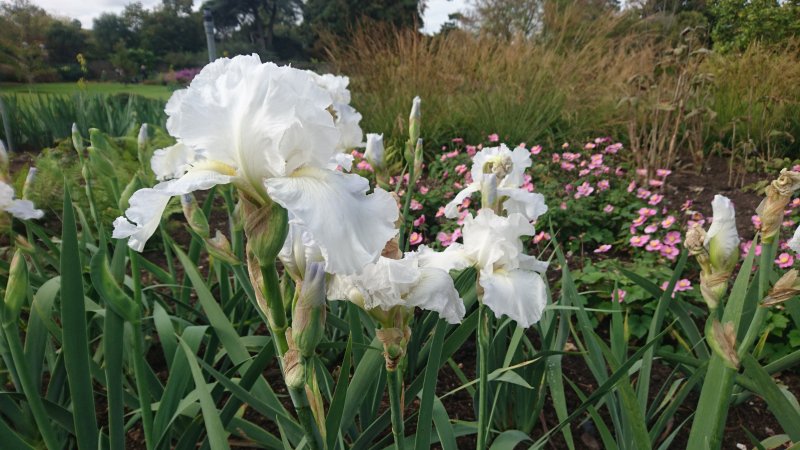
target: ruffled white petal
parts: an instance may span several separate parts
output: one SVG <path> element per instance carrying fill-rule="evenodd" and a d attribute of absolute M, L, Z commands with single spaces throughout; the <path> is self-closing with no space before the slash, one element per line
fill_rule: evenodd
<path fill-rule="evenodd" d="M 535 229 L 524 216 L 517 214 L 512 214 L 506 217 L 496 215 L 493 210 L 486 208 L 480 210 L 475 218 L 470 215 L 465 218 L 463 229 L 464 249 L 480 270 L 490 270 L 494 267 L 502 267 L 508 270 L 519 268 L 519 256 L 523 253 L 523 246 L 520 237 L 524 235 L 531 236 L 535 233 Z"/>
<path fill-rule="evenodd" d="M 484 290 L 483 299 L 484 304 L 492 310 L 498 318 L 505 314 L 523 328 L 527 328 L 539 321 L 546 304 L 547 292 L 544 282 L 539 274 L 531 271 L 516 269 L 518 270 L 489 272 L 485 270 L 481 271 L 479 281 Z"/>
<path fill-rule="evenodd" d="M 293 221 L 305 227 L 319 246 L 326 263 L 326 272 L 344 274 L 358 273 L 366 265 L 376 261 L 387 241 L 397 233 L 394 224 L 399 214 L 396 202 L 386 190 L 378 189 L 368 195 L 369 184 L 367 180 L 357 175 L 309 167 L 297 171 L 288 177 L 272 178 L 265 181 L 268 195 L 293 215 Z"/>
<path fill-rule="evenodd" d="M 461 270 L 473 265 L 461 243 L 454 243 L 441 252 L 437 252 L 424 245 L 420 245 L 416 252 L 420 267 L 427 268 L 437 268 L 449 272 L 452 270 Z"/>
<path fill-rule="evenodd" d="M 420 269 L 420 276 L 418 282 L 407 296 L 405 304 L 409 307 L 417 307 L 436 312 L 449 323 L 457 324 L 462 321 L 466 311 L 463 301 L 460 297 L 449 274 L 445 270 L 429 267 Z"/>
<path fill-rule="evenodd" d="M 737 248 L 740 241 L 736 227 L 734 206 L 730 199 L 724 196 L 717 194 L 712 201 L 713 220 L 706 235 L 704 246 L 708 249 L 713 238 L 720 249 L 724 258 L 728 258 Z"/>
<path fill-rule="evenodd" d="M 24 199 L 15 199 L 13 187 L 0 180 L 0 211 L 4 211 L 21 220 L 25 220 L 40 219 L 44 214 L 42 210 L 36 209 L 34 205 L 31 201 Z"/>
<path fill-rule="evenodd" d="M 457 194 L 454 199 L 449 202 L 445 207 L 445 216 L 448 218 L 453 218 L 457 217 L 459 212 L 458 207 L 462 204 L 465 199 L 469 197 L 474 193 L 480 190 L 480 183 L 472 183 L 468 185 Z"/>
<path fill-rule="evenodd" d="M 331 170 L 336 170 L 339 166 L 344 172 L 349 172 L 352 170 L 352 166 L 354 158 L 352 154 L 346 153 L 336 153 L 333 157 L 329 164 L 325 167 Z"/>
<path fill-rule="evenodd" d="M 794 251 L 798 253 L 800 253 L 800 226 L 798 226 L 798 227 L 795 231 L 793 236 L 787 243 L 788 246 Z"/>
<path fill-rule="evenodd" d="M 198 160 L 199 156 L 195 150 L 181 143 L 178 143 L 170 147 L 159 149 L 154 152 L 150 162 L 153 171 L 159 181 L 162 181 L 180 177 L 188 171 L 194 163 Z"/>
<path fill-rule="evenodd" d="M 498 195 L 507 197 L 503 204 L 504 210 L 510 215 L 516 213 L 523 215 L 530 221 L 535 221 L 543 214 L 547 212 L 548 208 L 543 195 L 518 188 L 498 188 Z"/>
<path fill-rule="evenodd" d="M 135 192 L 129 200 L 129 206 L 125 213 L 125 217 L 118 217 L 114 222 L 114 228 L 112 236 L 117 239 L 129 238 L 128 246 L 137 251 L 142 251 L 147 241 L 154 233 L 158 227 L 162 215 L 171 197 L 185 194 L 198 190 L 206 190 L 216 185 L 229 183 L 233 177 L 210 170 L 193 170 L 188 172 L 180 178 L 160 183 L 152 188 L 141 189 Z"/>
<path fill-rule="evenodd" d="M 269 63 L 262 64 L 257 55 L 218 60 L 206 66 L 187 88 L 174 94 L 166 108 L 168 116 L 167 127 L 170 133 L 183 143 L 203 153 L 210 160 L 215 160 L 236 168 L 240 177 L 260 189 L 262 179 L 277 176 L 284 176 L 303 166 L 325 167 L 336 152 L 341 135 L 329 110 L 334 102 L 331 95 L 316 83 L 308 72 Z"/>
<path fill-rule="evenodd" d="M 22 199 L 12 200 L 12 203 L 6 209 L 6 211 L 18 219 L 24 220 L 41 219 L 45 213 L 42 210 L 36 209 L 34 204 L 29 200 Z"/>
<path fill-rule="evenodd" d="M 333 106 L 336 116 L 335 125 L 341 135 L 337 148 L 340 151 L 349 150 L 364 145 L 363 140 L 363 132 L 359 124 L 363 116 L 356 111 L 353 107 L 347 104 L 339 103 L 334 103 Z"/>

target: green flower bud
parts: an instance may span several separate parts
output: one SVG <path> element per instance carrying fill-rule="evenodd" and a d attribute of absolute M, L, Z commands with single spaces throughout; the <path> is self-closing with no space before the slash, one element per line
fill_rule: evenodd
<path fill-rule="evenodd" d="M 262 264 L 273 264 L 284 244 L 289 230 L 288 221 L 288 211 L 278 204 L 272 202 L 263 206 L 259 206 L 246 199 L 243 199 L 241 212 L 244 223 L 244 229 L 250 248 Z"/>
<path fill-rule="evenodd" d="M 8 175 L 9 163 L 9 158 L 7 150 L 4 143 L 0 139 L 0 179 L 2 179 Z"/>
<path fill-rule="evenodd" d="M 3 322 L 7 324 L 15 322 L 17 320 L 22 307 L 26 300 L 28 288 L 28 273 L 27 264 L 20 249 L 16 250 L 11 262 L 8 280 L 5 295 L 3 307 Z"/>
<path fill-rule="evenodd" d="M 149 138 L 148 133 L 148 126 L 145 122 L 140 128 L 137 141 L 138 147 L 139 152 L 141 153 L 145 151 L 148 139 Z"/>
<path fill-rule="evenodd" d="M 414 155 L 413 163 L 414 167 L 414 183 L 421 176 L 424 159 L 423 148 L 423 139 L 417 139 L 416 144 Z"/>
<path fill-rule="evenodd" d="M 218 230 L 216 230 L 215 237 L 205 240 L 206 245 L 206 249 L 210 255 L 220 260 L 228 263 L 232 265 L 239 265 L 241 262 L 231 250 L 231 246 L 225 235 Z"/>
<path fill-rule="evenodd" d="M 305 367 L 301 360 L 302 358 L 298 350 L 290 347 L 283 357 L 284 379 L 287 386 L 291 389 L 299 389 L 303 387 L 305 383 Z M 287 329 L 287 335 L 291 334 L 291 329 Z"/>
<path fill-rule="evenodd" d="M 421 100 L 419 96 L 417 96 L 413 99 L 412 106 L 409 118 L 409 139 L 411 143 L 415 142 L 419 139 L 420 135 L 421 119 Z"/>
<path fill-rule="evenodd" d="M 188 193 L 181 196 L 181 204 L 184 215 L 191 228 L 200 236 L 204 239 L 208 239 L 210 234 L 208 221 L 203 212 L 199 207 L 193 194 L 192 193 Z"/>
<path fill-rule="evenodd" d="M 37 174 L 37 169 L 34 167 L 30 167 L 25 180 L 22 191 L 22 199 L 29 199 L 32 191 L 32 186 Z"/>
<path fill-rule="evenodd" d="M 723 325 L 718 320 L 714 319 L 706 323 L 706 337 L 712 350 L 723 358 L 726 365 L 731 369 L 738 370 L 740 362 L 736 349 L 736 332 L 734 328 L 733 322 L 727 322 Z"/>
<path fill-rule="evenodd" d="M 78 152 L 79 156 L 83 154 L 85 148 L 83 142 L 83 138 L 77 126 L 77 124 L 73 123 L 71 133 L 72 140 L 74 149 Z"/>
<path fill-rule="evenodd" d="M 135 176 L 131 178 L 131 179 L 124 189 L 120 196 L 118 203 L 118 207 L 121 211 L 125 211 L 129 206 L 129 199 L 133 194 L 140 186 L 139 177 Z"/>
<path fill-rule="evenodd" d="M 313 355 L 318 344 L 324 335 L 326 316 L 326 276 L 323 263 L 315 262 L 308 262 L 297 300 L 292 312 L 292 336 L 301 355 L 307 358 Z"/>

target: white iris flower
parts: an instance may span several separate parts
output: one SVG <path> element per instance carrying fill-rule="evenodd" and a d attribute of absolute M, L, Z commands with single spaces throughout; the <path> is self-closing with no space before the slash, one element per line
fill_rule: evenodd
<path fill-rule="evenodd" d="M 397 306 L 409 308 L 417 307 L 436 312 L 449 323 L 456 324 L 461 322 L 465 314 L 465 306 L 454 286 L 453 280 L 446 270 L 428 265 L 421 255 L 410 251 L 401 259 L 392 259 L 381 256 L 377 262 L 368 265 L 357 275 L 335 275 L 328 289 L 328 298 L 333 299 L 347 299 L 368 310 L 376 308 L 387 311 Z"/>
<path fill-rule="evenodd" d="M 734 206 L 730 199 L 724 196 L 717 194 L 712 201 L 713 221 L 706 234 L 704 245 L 708 251 L 712 264 L 721 267 L 733 266 L 738 256 L 738 247 L 740 240 L 736 226 Z"/>
<path fill-rule="evenodd" d="M 274 201 L 288 210 L 292 221 L 311 233 L 324 258 L 326 271 L 332 273 L 356 273 L 365 265 L 377 259 L 386 241 L 396 234 L 394 223 L 398 215 L 397 205 L 388 192 L 378 189 L 368 195 L 369 181 L 356 175 L 331 170 L 337 164 L 346 165 L 346 159 L 340 158 L 343 147 L 361 139 L 360 128 L 356 134 L 358 114 L 343 102 L 350 101 L 345 79 L 335 86 L 336 77 L 322 77 L 311 72 L 261 62 L 257 55 L 220 59 L 206 66 L 194 79 L 188 88 L 174 92 L 166 107 L 168 132 L 179 141 L 175 146 L 157 152 L 151 162 L 161 184 L 134 192 L 124 216 L 114 221 L 114 238 L 129 238 L 129 246 L 139 252 L 157 228 L 170 197 L 231 182 L 250 200 L 264 205 Z"/>
<path fill-rule="evenodd" d="M 34 205 L 30 200 L 24 199 L 15 199 L 13 187 L 0 180 L 0 211 L 4 211 L 19 219 L 24 220 L 38 219 L 42 218 L 44 214 L 42 210 L 36 209 Z"/>
<path fill-rule="evenodd" d="M 445 214 L 449 219 L 458 216 L 458 206 L 475 192 L 480 192 L 484 182 L 489 179 L 488 174 L 492 174 L 496 177 L 497 189 L 497 195 L 502 203 L 503 208 L 508 214 L 519 213 L 523 215 L 530 221 L 534 221 L 548 210 L 543 196 L 538 193 L 533 193 L 521 188 L 524 181 L 525 170 L 532 165 L 529 151 L 519 146 L 512 151 L 504 143 L 497 147 L 486 148 L 475 154 L 471 170 L 472 182 L 461 191 L 455 197 L 445 208 Z"/>
<path fill-rule="evenodd" d="M 463 245 L 455 242 L 440 254 L 425 248 L 420 250 L 420 263 L 446 270 L 458 269 L 473 266 L 479 271 L 479 283 L 483 290 L 483 303 L 491 309 L 498 318 L 505 314 L 525 329 L 539 321 L 546 304 L 547 292 L 545 284 L 540 274 L 546 270 L 547 264 L 524 252 L 521 236 L 531 236 L 535 234 L 535 229 L 522 214 L 514 213 L 507 217 L 499 216 L 492 209 L 482 208 L 475 217 L 469 215 L 465 217 L 463 228 Z"/>

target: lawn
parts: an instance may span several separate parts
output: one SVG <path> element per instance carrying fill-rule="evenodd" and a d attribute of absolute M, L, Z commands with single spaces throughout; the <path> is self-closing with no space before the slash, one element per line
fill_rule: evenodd
<path fill-rule="evenodd" d="M 21 93 L 66 94 L 72 94 L 80 91 L 84 88 L 86 92 L 93 94 L 111 94 L 128 93 L 135 94 L 150 98 L 167 100 L 172 92 L 168 87 L 159 85 L 128 84 L 118 83 L 94 82 L 89 82 L 82 87 L 75 83 L 37 83 L 33 84 L 15 83 L 0 83 L 0 94 Z"/>

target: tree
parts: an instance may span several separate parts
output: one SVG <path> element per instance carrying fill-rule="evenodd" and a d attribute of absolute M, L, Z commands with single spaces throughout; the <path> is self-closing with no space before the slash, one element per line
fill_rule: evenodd
<path fill-rule="evenodd" d="M 77 64 L 76 57 L 78 53 L 84 53 L 87 48 L 87 36 L 81 28 L 81 23 L 77 20 L 67 21 L 56 21 L 51 24 L 46 33 L 45 47 L 48 53 L 48 60 L 52 63 L 61 65 L 72 64 Z"/>
<path fill-rule="evenodd" d="M 31 82 L 40 76 L 54 76 L 55 72 L 47 65 L 46 33 L 54 19 L 41 8 L 26 0 L 16 0 L 12 2 L 0 4 L 0 70 L 18 79 L 24 79 Z"/>
<path fill-rule="evenodd" d="M 303 16 L 304 20 L 303 25 L 307 37 L 312 46 L 322 30 L 340 37 L 346 37 L 360 20 L 366 19 L 378 22 L 389 23 L 400 28 L 422 28 L 421 3 L 417 0 L 308 0 L 305 4 Z"/>
<path fill-rule="evenodd" d="M 720 51 L 743 50 L 754 41 L 759 41 L 765 44 L 779 44 L 785 42 L 792 37 L 800 36 L 800 1 L 796 0 L 783 1 L 773 0 L 717 0 L 712 3 L 712 38 L 715 48 Z"/>
<path fill-rule="evenodd" d="M 509 39 L 517 35 L 531 37 L 541 23 L 541 16 L 543 12 L 543 0 L 474 0 L 471 15 L 471 22 L 479 27 L 479 31 Z"/>
<path fill-rule="evenodd" d="M 101 57 L 106 57 L 114 52 L 114 46 L 121 41 L 126 47 L 133 46 L 135 37 L 133 33 L 128 27 L 125 21 L 121 16 L 111 13 L 103 13 L 93 21 L 92 37 Z"/>
<path fill-rule="evenodd" d="M 244 36 L 246 40 L 257 46 L 261 53 L 275 52 L 275 30 L 278 25 L 296 26 L 300 13 L 302 2 L 298 0 L 209 0 L 202 6 L 211 10 L 216 29 L 223 38 L 232 38 L 236 35 Z"/>

